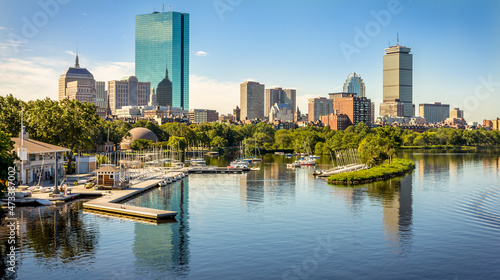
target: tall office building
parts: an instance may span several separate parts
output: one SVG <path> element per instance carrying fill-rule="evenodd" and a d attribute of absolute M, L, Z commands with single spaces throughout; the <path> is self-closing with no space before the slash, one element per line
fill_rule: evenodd
<path fill-rule="evenodd" d="M 268 117 L 271 109 L 276 103 L 288 104 L 290 108 L 293 115 L 295 115 L 296 105 L 296 89 L 290 89 L 274 88 L 272 89 L 266 89 L 265 98 L 265 116 Z"/>
<path fill-rule="evenodd" d="M 400 46 L 398 41 L 397 45 L 385 49 L 385 54 L 383 57 L 383 102 L 380 106 L 380 115 L 388 115 L 404 117 L 412 117 L 414 114 L 412 100 L 412 55 L 410 52 L 411 48 Z"/>
<path fill-rule="evenodd" d="M 139 82 L 135 76 L 129 76 L 131 77 L 126 77 L 121 80 L 109 81 L 108 84 L 108 96 L 110 109 L 113 115 L 116 114 L 116 110 L 121 108 L 125 106 L 147 106 L 149 99 L 151 90 L 150 89 L 150 82 Z"/>
<path fill-rule="evenodd" d="M 107 92 L 105 89 L 105 82 L 103 81 L 96 81 L 95 84 L 96 94 L 95 105 L 100 108 L 106 108 L 107 106 Z"/>
<path fill-rule="evenodd" d="M 328 99 L 324 97 L 317 97 L 319 98 L 314 98 L 308 99 L 308 121 L 313 122 L 314 122 L 320 119 L 320 116 L 325 116 L 333 113 L 333 99 Z"/>
<path fill-rule="evenodd" d="M 92 102 L 95 97 L 95 81 L 93 75 L 85 68 L 80 68 L 78 55 L 76 55 L 74 67 L 70 67 L 61 75 L 59 79 L 58 98 L 60 101 L 66 98 L 76 99 L 80 101 Z M 68 83 L 72 82 L 77 82 L 70 85 L 70 94 L 68 94 Z M 91 96 L 89 101 L 89 94 Z"/>
<path fill-rule="evenodd" d="M 171 104 L 174 107 L 181 107 L 185 110 L 189 110 L 189 13 L 170 12 L 155 12 L 151 14 L 136 15 L 136 44 L 135 49 L 136 53 L 135 64 L 136 77 L 141 81 L 150 82 L 152 88 L 159 88 L 159 84 L 165 77 L 165 73 L 168 71 L 172 85 Z M 160 93 L 157 92 L 158 101 L 160 105 Z M 168 100 L 161 103 L 168 104 Z"/>
<path fill-rule="evenodd" d="M 450 118 L 464 118 L 464 111 L 459 109 L 460 108 L 454 108 L 454 109 L 450 111 Z"/>
<path fill-rule="evenodd" d="M 343 92 L 350 93 L 356 93 L 358 97 L 366 97 L 365 88 L 365 84 L 362 79 L 360 75 L 355 72 L 354 72 L 350 74 L 346 80 L 345 84 L 344 82 Z"/>
<path fill-rule="evenodd" d="M 425 118 L 425 120 L 429 123 L 438 123 L 443 122 L 448 118 L 450 114 L 449 105 L 447 104 L 442 104 L 439 102 L 435 102 L 432 104 L 419 104 L 419 113 L 420 117 Z"/>
<path fill-rule="evenodd" d="M 240 84 L 240 106 L 241 110 L 240 114 L 241 120 L 248 120 L 257 118 L 262 120 L 264 117 L 264 92 L 265 86 L 257 82 L 248 81 Z"/>

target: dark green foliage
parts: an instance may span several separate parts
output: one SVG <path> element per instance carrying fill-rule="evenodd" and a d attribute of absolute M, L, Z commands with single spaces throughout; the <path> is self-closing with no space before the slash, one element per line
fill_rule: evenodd
<path fill-rule="evenodd" d="M 135 139 L 131 146 L 131 149 L 134 150 L 141 150 L 148 149 L 153 143 L 153 141 L 144 139 Z"/>
<path fill-rule="evenodd" d="M 7 192 L 9 167 L 14 167 L 14 162 L 17 158 L 16 152 L 12 152 L 14 145 L 14 141 L 12 141 L 10 135 L 0 130 L 0 197 L 4 197 L 5 193 Z"/>

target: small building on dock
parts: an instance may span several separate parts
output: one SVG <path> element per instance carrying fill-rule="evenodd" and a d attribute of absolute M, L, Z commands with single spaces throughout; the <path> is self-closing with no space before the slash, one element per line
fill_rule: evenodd
<path fill-rule="evenodd" d="M 118 186 L 120 181 L 121 173 L 121 169 L 120 169 L 115 166 L 108 165 L 104 165 L 99 168 L 100 169 L 95 170 L 97 181 L 96 179 L 98 188 L 99 187 L 108 188 L 112 188 Z"/>

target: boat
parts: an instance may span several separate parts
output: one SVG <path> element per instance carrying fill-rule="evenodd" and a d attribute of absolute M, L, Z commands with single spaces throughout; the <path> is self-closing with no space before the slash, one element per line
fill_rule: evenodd
<path fill-rule="evenodd" d="M 158 183 L 159 187 L 163 187 L 167 185 L 167 182 L 165 181 L 161 181 Z"/>
<path fill-rule="evenodd" d="M 195 166 L 206 166 L 206 161 L 202 158 L 194 158 L 189 161 L 190 165 Z"/>
<path fill-rule="evenodd" d="M 232 161 L 228 167 L 231 168 L 248 168 L 248 163 L 246 161 L 240 160 L 234 160 L 236 161 Z"/>

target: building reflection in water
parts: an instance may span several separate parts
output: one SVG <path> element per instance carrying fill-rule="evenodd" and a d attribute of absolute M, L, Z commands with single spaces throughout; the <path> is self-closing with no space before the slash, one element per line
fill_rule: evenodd
<path fill-rule="evenodd" d="M 245 174 L 242 174 L 240 178 L 240 199 L 243 206 L 249 209 L 262 207 L 266 197 L 272 202 L 279 203 L 279 204 L 291 202 L 295 199 L 295 189 L 296 191 L 295 179 L 296 175 L 294 171 L 291 171 L 286 168 L 286 164 L 280 164 L 279 159 L 278 158 L 278 163 L 270 164 L 258 164 L 261 170 L 255 171 L 251 171 Z"/>
<path fill-rule="evenodd" d="M 136 269 L 139 273 L 152 271 L 180 276 L 188 274 L 189 268 L 189 225 L 188 221 L 189 217 L 188 209 L 189 191 L 188 185 L 189 179 L 187 178 L 179 182 L 149 193 L 144 194 L 127 203 L 130 204 L 144 207 L 177 211 L 176 222 L 164 224 L 154 225 L 139 222 L 135 224 L 134 232 L 135 236 L 133 247 L 133 251 L 136 258 Z"/>

